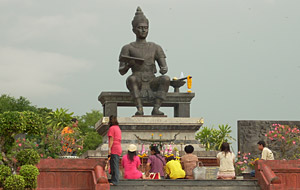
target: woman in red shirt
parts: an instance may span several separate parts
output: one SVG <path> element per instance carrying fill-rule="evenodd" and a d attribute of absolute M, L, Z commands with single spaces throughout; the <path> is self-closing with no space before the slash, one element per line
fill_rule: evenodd
<path fill-rule="evenodd" d="M 124 155 L 121 162 L 124 169 L 124 178 L 127 179 L 137 179 L 142 178 L 142 172 L 138 170 L 141 164 L 140 159 L 136 154 L 137 147 L 133 144 L 130 144 L 128 148 L 128 154 Z"/>
<path fill-rule="evenodd" d="M 121 132 L 118 121 L 117 122 L 117 117 L 111 115 L 109 119 L 109 124 L 110 128 L 109 128 L 107 136 L 108 136 L 108 146 L 109 144 L 108 154 L 110 157 L 111 180 L 110 186 L 111 185 L 118 185 L 119 181 L 119 163 L 120 157 L 122 153 L 121 142 Z"/>

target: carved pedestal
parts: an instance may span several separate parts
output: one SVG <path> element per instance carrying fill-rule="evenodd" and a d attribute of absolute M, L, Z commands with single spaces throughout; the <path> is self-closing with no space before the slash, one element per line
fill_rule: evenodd
<path fill-rule="evenodd" d="M 119 126 L 122 132 L 122 143 L 123 154 L 127 153 L 127 148 L 129 144 L 134 144 L 138 146 L 138 150 L 139 152 L 142 148 L 143 143 L 146 150 L 148 150 L 150 145 L 155 143 L 157 144 L 161 142 L 163 144 L 171 145 L 174 150 L 175 146 L 179 151 L 183 151 L 185 146 L 185 145 L 192 144 L 197 152 L 198 151 L 202 150 L 199 143 L 195 138 L 195 132 L 199 130 L 203 123 L 203 118 L 177 118 L 155 117 L 118 117 Z M 103 143 L 99 149 L 104 153 L 106 153 L 108 148 L 107 143 L 108 143 L 107 132 L 109 128 L 108 123 L 108 117 L 105 117 L 95 125 L 96 129 L 99 134 L 103 136 Z"/>

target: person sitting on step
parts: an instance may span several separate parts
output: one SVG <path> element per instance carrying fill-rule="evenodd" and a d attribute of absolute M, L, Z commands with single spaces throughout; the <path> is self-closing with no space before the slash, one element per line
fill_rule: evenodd
<path fill-rule="evenodd" d="M 261 160 L 274 160 L 274 155 L 272 151 L 268 148 L 267 149 L 265 141 L 261 141 L 263 140 L 260 141 L 256 144 L 258 144 L 258 148 L 261 152 L 262 150 L 261 156 Z M 251 177 L 255 177 L 255 170 L 252 170 L 250 173 Z"/>
<path fill-rule="evenodd" d="M 138 170 L 141 164 L 140 158 L 136 155 L 136 151 L 137 149 L 136 145 L 132 144 L 131 143 L 128 147 L 128 152 L 127 154 L 123 156 L 121 163 L 124 169 L 124 178 L 127 179 L 138 179 L 143 178 L 142 172 Z"/>
<path fill-rule="evenodd" d="M 234 179 L 235 177 L 235 170 L 234 166 L 235 160 L 235 154 L 230 151 L 230 147 L 228 143 L 227 142 L 223 142 L 221 146 L 221 153 L 220 151 L 217 155 L 217 162 L 220 167 L 219 166 L 219 170 L 217 174 L 217 179 Z"/>
<path fill-rule="evenodd" d="M 168 176 L 168 179 L 181 179 L 185 178 L 186 173 L 185 172 L 182 168 L 182 167 L 179 160 L 177 160 L 172 156 L 170 156 L 167 160 L 167 165 L 166 163 L 165 171 Z"/>
<path fill-rule="evenodd" d="M 160 155 L 160 151 L 159 151 L 157 146 L 151 146 L 150 151 L 151 149 L 151 154 L 148 159 L 146 167 L 146 176 L 149 177 L 150 173 L 158 173 L 160 174 L 160 178 L 163 179 L 164 177 L 164 167 L 166 164 L 165 159 Z"/>
<path fill-rule="evenodd" d="M 197 156 L 192 154 L 194 150 L 194 147 L 191 145 L 186 145 L 184 149 L 186 153 L 185 155 L 181 157 L 181 163 L 182 167 L 186 173 L 186 179 L 193 179 L 193 170 L 196 166 L 198 161 L 198 157 Z"/>

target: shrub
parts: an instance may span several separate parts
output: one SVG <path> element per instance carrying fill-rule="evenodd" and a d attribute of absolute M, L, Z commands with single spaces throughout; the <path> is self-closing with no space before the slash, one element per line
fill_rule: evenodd
<path fill-rule="evenodd" d="M 20 170 L 19 174 L 24 177 L 25 182 L 25 186 L 26 188 L 35 189 L 37 186 L 37 176 L 39 175 L 39 171 L 37 167 L 32 165 L 23 165 Z"/>
<path fill-rule="evenodd" d="M 240 174 L 248 168 L 248 167 L 251 155 L 250 153 L 244 153 L 238 152 L 237 159 L 235 163 L 235 172 L 237 176 L 242 175 Z"/>
<path fill-rule="evenodd" d="M 25 188 L 25 181 L 23 176 L 17 175 L 12 175 L 8 177 L 7 177 L 4 183 L 4 189 L 7 190 L 24 190 Z"/>
<path fill-rule="evenodd" d="M 40 125 L 42 125 L 41 118 L 40 116 L 35 113 L 29 111 L 19 112 L 14 111 L 10 111 L 8 112 L 0 113 L 0 148 L 2 160 L 0 162 L 5 163 L 3 164 L 8 165 L 15 173 L 16 169 L 17 169 L 13 159 L 10 159 L 13 157 L 12 152 L 15 143 L 15 139 L 16 135 L 21 134 L 36 135 L 40 134 L 40 129 L 41 131 Z"/>
<path fill-rule="evenodd" d="M 269 145 L 272 149 L 276 159 L 286 159 L 290 160 L 295 159 L 299 159 L 300 155 L 296 152 L 299 152 L 299 148 L 298 146 L 300 142 L 300 138 L 299 133 L 300 135 L 300 130 L 295 126 L 296 127 L 291 127 L 287 125 L 273 124 L 272 125 L 269 132 L 270 133 L 265 134 L 265 136 L 269 138 L 270 141 Z"/>
<path fill-rule="evenodd" d="M 6 178 L 10 176 L 12 172 L 11 173 L 11 169 L 7 166 L 3 165 L 0 165 L 0 187 L 3 187 L 4 182 Z"/>
<path fill-rule="evenodd" d="M 35 150 L 29 149 L 24 149 L 26 150 L 22 150 L 17 153 L 16 158 L 18 161 L 20 166 L 25 165 L 34 165 L 38 164 L 40 160 L 40 156 Z"/>
<path fill-rule="evenodd" d="M 213 150 L 220 150 L 221 146 L 223 142 L 228 142 L 229 140 L 234 141 L 236 140 L 230 135 L 231 131 L 232 133 L 231 126 L 225 125 L 219 125 L 218 128 L 220 129 L 211 128 L 207 127 L 207 126 L 200 129 L 199 133 L 198 131 L 195 137 L 196 140 L 200 140 L 198 141 L 205 146 L 206 151 Z"/>

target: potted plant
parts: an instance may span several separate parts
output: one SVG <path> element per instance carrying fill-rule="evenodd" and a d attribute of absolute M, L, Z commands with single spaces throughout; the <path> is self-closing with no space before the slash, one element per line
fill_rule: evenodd
<path fill-rule="evenodd" d="M 238 179 L 243 178 L 241 179 L 245 178 L 240 176 L 247 176 L 248 172 L 249 174 L 250 177 L 250 172 L 251 171 L 247 172 L 249 167 L 248 165 L 249 163 L 250 158 L 249 158 L 251 155 L 251 153 L 244 153 L 238 152 L 237 157 L 237 159 L 235 163 L 235 171 L 237 178 Z"/>

